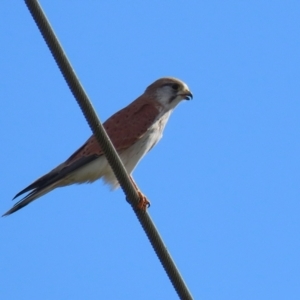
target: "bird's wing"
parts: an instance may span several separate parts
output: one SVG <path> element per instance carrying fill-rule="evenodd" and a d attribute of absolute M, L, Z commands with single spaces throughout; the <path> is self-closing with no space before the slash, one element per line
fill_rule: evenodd
<path fill-rule="evenodd" d="M 117 151 L 125 149 L 132 145 L 144 135 L 149 128 L 156 120 L 159 114 L 159 106 L 144 100 L 142 96 L 135 101 L 109 118 L 104 124 L 104 126 L 109 136 Z M 2 216 L 5 216 L 15 212 L 45 194 L 58 187 L 65 177 L 96 159 L 104 153 L 94 136 L 93 136 L 88 139 L 86 143 L 76 151 L 64 162 L 48 173 L 41 177 L 17 194 L 13 199 L 27 192 L 29 192 L 24 198 L 19 201 L 9 210 Z"/>
<path fill-rule="evenodd" d="M 139 97 L 137 100 L 118 112 L 112 116 L 103 124 L 109 136 L 117 151 L 125 149 L 132 145 L 145 134 L 147 130 L 155 121 L 159 113 L 158 107 L 147 102 L 145 103 L 139 103 Z M 100 146 L 96 140 L 95 136 L 91 136 L 84 145 L 75 152 L 64 162 L 48 173 L 38 179 L 30 185 L 18 193 L 13 199 L 29 191 L 33 190 L 37 191 L 45 188 L 61 180 L 66 176 L 94 160 L 104 154 Z"/>

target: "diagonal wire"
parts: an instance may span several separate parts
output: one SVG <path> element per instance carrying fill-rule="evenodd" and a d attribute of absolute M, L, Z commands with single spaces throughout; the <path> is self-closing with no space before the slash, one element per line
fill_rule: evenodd
<path fill-rule="evenodd" d="M 130 179 L 124 166 L 103 127 L 90 101 L 65 54 L 40 5 L 37 0 L 24 0 L 40 31 L 52 54 L 61 72 L 83 113 L 91 129 L 103 151 L 108 161 L 126 196 L 126 198 L 131 205 L 152 246 L 176 291 L 180 299 L 193 299 L 182 277 L 179 272 L 155 226 L 147 212 L 142 212 L 138 209 L 136 209 L 139 199 L 137 192 Z"/>

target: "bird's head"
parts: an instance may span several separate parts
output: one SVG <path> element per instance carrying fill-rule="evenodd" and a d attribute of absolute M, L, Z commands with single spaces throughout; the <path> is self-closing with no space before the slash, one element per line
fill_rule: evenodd
<path fill-rule="evenodd" d="M 170 77 L 165 77 L 157 80 L 146 88 L 145 94 L 147 94 L 153 98 L 168 110 L 173 109 L 180 101 L 185 100 L 189 100 L 193 98 L 193 96 L 187 85 L 182 81 L 178 79 Z"/>

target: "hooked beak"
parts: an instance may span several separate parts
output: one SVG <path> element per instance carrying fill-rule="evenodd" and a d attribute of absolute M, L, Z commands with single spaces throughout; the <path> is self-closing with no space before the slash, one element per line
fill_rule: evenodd
<path fill-rule="evenodd" d="M 193 95 L 190 91 L 186 91 L 179 94 L 179 95 L 183 97 L 183 99 L 188 100 L 189 100 L 193 99 Z"/>

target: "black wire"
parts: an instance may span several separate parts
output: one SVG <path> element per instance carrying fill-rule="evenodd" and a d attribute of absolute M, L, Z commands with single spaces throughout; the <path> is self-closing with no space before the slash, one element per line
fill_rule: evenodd
<path fill-rule="evenodd" d="M 180 299 L 192 299 L 191 295 L 167 249 L 155 226 L 147 212 L 145 213 L 136 208 L 139 198 L 122 162 L 119 157 L 103 127 L 90 101 L 65 54 L 42 9 L 37 0 L 24 0 L 40 31 L 68 85 L 83 113 L 91 129 L 103 151 L 108 161 L 126 196 L 126 198 L 131 205 L 148 238 L 176 291 Z"/>

